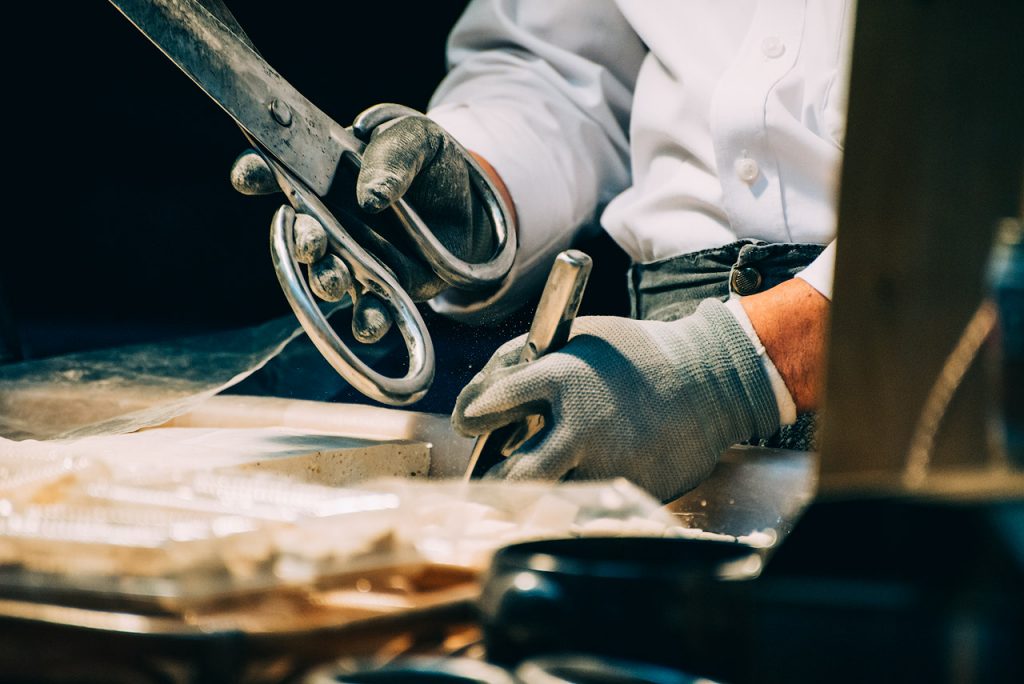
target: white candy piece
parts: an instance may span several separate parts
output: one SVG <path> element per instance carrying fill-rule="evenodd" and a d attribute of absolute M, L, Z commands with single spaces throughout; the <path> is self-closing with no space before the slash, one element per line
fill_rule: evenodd
<path fill-rule="evenodd" d="M 548 494 L 541 497 L 523 513 L 520 519 L 521 525 L 539 530 L 564 530 L 573 525 L 579 510 L 578 506 L 556 496 Z"/>
<path fill-rule="evenodd" d="M 778 540 L 778 533 L 773 529 L 767 528 L 764 530 L 758 531 L 754 531 L 746 535 L 737 537 L 737 542 L 756 548 L 768 548 L 775 545 Z"/>
<path fill-rule="evenodd" d="M 624 532 L 631 536 L 663 536 L 666 526 L 661 522 L 638 516 L 632 516 L 623 522 Z"/>
<path fill-rule="evenodd" d="M 465 536 L 472 538 L 486 540 L 494 540 L 499 538 L 516 537 L 521 528 L 515 523 L 510 521 L 490 520 L 486 520 L 470 521 L 465 528 Z"/>
<path fill-rule="evenodd" d="M 670 527 L 666 528 L 663 536 L 672 538 L 695 539 L 701 537 L 704 533 L 703 529 L 679 527 Z"/>
<path fill-rule="evenodd" d="M 597 518 L 581 524 L 573 525 L 570 531 L 574 534 L 580 536 L 621 536 L 627 533 L 627 528 L 622 520 L 611 518 Z"/>

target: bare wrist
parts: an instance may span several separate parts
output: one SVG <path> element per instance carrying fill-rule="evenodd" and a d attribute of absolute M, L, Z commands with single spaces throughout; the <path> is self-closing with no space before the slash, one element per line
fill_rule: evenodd
<path fill-rule="evenodd" d="M 501 177 L 496 170 L 485 158 L 474 152 L 470 151 L 470 154 L 476 161 L 484 171 L 493 183 L 498 192 L 508 207 L 512 218 L 513 224 L 517 226 L 517 216 L 514 202 L 506 186 Z"/>
<path fill-rule="evenodd" d="M 799 412 L 814 410 L 819 407 L 824 361 L 826 328 L 830 301 L 802 279 L 792 279 L 766 291 L 742 298 L 741 303 L 763 345 L 790 392 Z"/>

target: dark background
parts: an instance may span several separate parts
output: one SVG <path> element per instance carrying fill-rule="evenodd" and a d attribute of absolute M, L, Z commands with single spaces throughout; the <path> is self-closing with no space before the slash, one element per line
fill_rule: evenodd
<path fill-rule="evenodd" d="M 6 45 L 19 102 L 28 103 L 29 116 L 7 132 L 14 159 L 7 169 L 20 176 L 15 200 L 25 212 L 24 221 L 4 226 L 3 284 L 21 332 L 26 354 L 34 356 L 90 344 L 86 337 L 150 337 L 166 330 L 223 328 L 259 322 L 289 311 L 270 266 L 267 239 L 270 218 L 280 199 L 243 197 L 234 193 L 227 180 L 232 160 L 246 145 L 238 129 L 222 111 L 108 3 L 95 1 L 26 8 L 24 20 L 7 27 L 15 43 Z M 383 17 L 380 3 L 300 2 L 228 3 L 268 62 L 336 120 L 346 123 L 363 108 L 380 101 L 397 101 L 422 109 L 444 72 L 444 37 L 464 7 L 465 2 L 409 3 Z M 57 323 L 88 328 L 77 340 L 40 339 L 32 330 Z"/>

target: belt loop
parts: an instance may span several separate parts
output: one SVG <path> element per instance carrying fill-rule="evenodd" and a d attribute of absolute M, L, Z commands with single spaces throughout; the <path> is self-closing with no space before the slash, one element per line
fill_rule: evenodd
<path fill-rule="evenodd" d="M 745 265 L 750 260 L 752 260 L 753 254 L 757 253 L 758 249 L 763 243 L 750 240 L 743 240 L 744 244 L 740 245 L 733 267 L 734 268 Z"/>

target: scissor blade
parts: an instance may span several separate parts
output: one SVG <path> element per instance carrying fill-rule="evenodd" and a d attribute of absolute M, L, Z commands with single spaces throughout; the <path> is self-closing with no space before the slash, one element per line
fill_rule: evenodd
<path fill-rule="evenodd" d="M 319 195 L 324 195 L 329 189 L 343 151 L 353 148 L 350 134 L 304 97 L 261 58 L 245 41 L 243 33 L 239 36 L 196 0 L 111 0 L 112 4 L 231 116 L 256 141 Z"/>
<path fill-rule="evenodd" d="M 230 31 L 251 49 L 258 54 L 258 51 L 232 13 L 227 7 L 222 0 L 197 0 L 195 1 L 208 11 Z"/>

